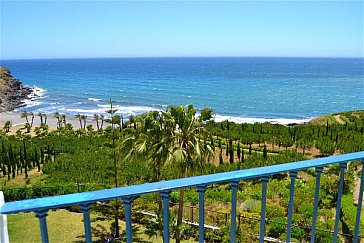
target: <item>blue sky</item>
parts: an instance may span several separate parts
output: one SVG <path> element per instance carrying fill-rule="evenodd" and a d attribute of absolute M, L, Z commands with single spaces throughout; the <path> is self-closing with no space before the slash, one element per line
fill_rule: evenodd
<path fill-rule="evenodd" d="M 82 1 L 75 2 L 71 1 L 1 1 L 1 50 L 0 59 L 57 58 L 113 57 L 154 57 L 177 56 L 278 56 L 319 57 L 363 57 L 363 1 L 257 1 L 253 2 L 231 1 L 196 2 L 188 1 L 143 1 L 130 2 L 100 1 L 96 2 Z"/>

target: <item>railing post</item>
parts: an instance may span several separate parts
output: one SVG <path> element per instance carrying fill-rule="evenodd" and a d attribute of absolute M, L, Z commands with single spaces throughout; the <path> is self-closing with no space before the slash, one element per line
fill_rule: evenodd
<path fill-rule="evenodd" d="M 342 195 L 344 182 L 344 178 L 345 170 L 347 167 L 347 163 L 340 163 L 340 177 L 338 193 L 337 200 L 336 215 L 335 219 L 334 234 L 333 243 L 335 243 L 337 242 L 337 238 L 339 225 L 340 218 L 341 202 Z"/>
<path fill-rule="evenodd" d="M 316 167 L 315 170 L 317 174 L 316 177 L 315 197 L 314 202 L 314 208 L 312 222 L 311 233 L 311 237 L 310 242 L 313 243 L 315 242 L 316 221 L 317 220 L 318 204 L 319 199 L 320 183 L 321 174 L 323 171 L 323 167 Z"/>
<path fill-rule="evenodd" d="M 164 230 L 163 235 L 164 243 L 169 243 L 170 239 L 169 228 L 169 200 L 171 191 L 169 189 L 168 191 L 164 191 L 160 193 L 163 203 L 163 218 Z"/>
<path fill-rule="evenodd" d="M 35 211 L 36 216 L 39 220 L 40 226 L 41 237 L 42 243 L 48 243 L 49 241 L 47 227 L 46 218 L 48 211 L 46 208 L 45 210 Z"/>
<path fill-rule="evenodd" d="M 0 242 L 9 243 L 8 229 L 7 226 L 7 215 L 3 214 L 0 214 Z M 4 192 L 0 191 L 0 209 L 5 202 L 4 198 L 3 193 Z"/>
<path fill-rule="evenodd" d="M 230 241 L 231 243 L 235 243 L 236 239 L 236 213 L 237 195 L 237 190 L 239 185 L 239 181 L 232 181 L 230 183 L 232 191 L 232 195 L 231 214 L 231 220 L 230 237 Z"/>
<path fill-rule="evenodd" d="M 85 236 L 86 243 L 91 243 L 92 241 L 91 227 L 90 220 L 90 216 L 91 204 L 80 204 L 80 210 L 82 211 L 83 215 L 84 226 Z"/>
<path fill-rule="evenodd" d="M 264 243 L 265 231 L 265 225 L 266 207 L 266 201 L 267 185 L 269 180 L 269 176 L 263 176 L 261 177 L 262 187 L 262 195 L 261 210 L 260 229 L 260 243 Z"/>
<path fill-rule="evenodd" d="M 124 209 L 126 222 L 126 242 L 128 243 L 132 243 L 132 224 L 131 209 L 131 205 L 134 199 L 133 197 L 126 197 L 121 199 L 124 205 Z"/>
<path fill-rule="evenodd" d="M 204 242 L 204 194 L 206 190 L 206 185 L 201 185 L 197 186 L 197 191 L 199 194 L 199 242 L 202 243 Z"/>
<path fill-rule="evenodd" d="M 356 222 L 355 226 L 353 242 L 359 242 L 358 237 L 358 235 L 360 223 L 361 212 L 363 200 L 364 180 L 364 159 L 361 159 L 362 168 L 361 175 L 361 181 L 360 185 L 358 203 L 356 217 Z"/>
<path fill-rule="evenodd" d="M 297 172 L 295 171 L 291 171 L 290 174 L 291 183 L 290 184 L 290 196 L 289 207 L 287 223 L 287 232 L 286 243 L 290 243 L 291 233 L 292 222 L 292 218 L 294 203 L 294 192 L 295 180 L 297 176 Z"/>

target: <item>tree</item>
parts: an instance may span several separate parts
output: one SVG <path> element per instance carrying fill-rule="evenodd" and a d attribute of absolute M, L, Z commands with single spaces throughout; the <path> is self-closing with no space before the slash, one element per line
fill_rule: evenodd
<path fill-rule="evenodd" d="M 64 126 L 66 126 L 67 125 L 66 120 L 66 115 L 62 114 L 64 115 L 61 115 L 61 119 Z"/>
<path fill-rule="evenodd" d="M 234 162 L 234 148 L 232 143 L 232 139 L 230 139 L 229 142 L 229 160 L 232 165 Z"/>
<path fill-rule="evenodd" d="M 116 102 L 110 99 L 108 102 L 110 104 L 110 108 L 107 112 L 111 117 L 112 138 L 113 162 L 114 160 L 114 178 L 115 188 L 119 187 L 118 186 L 118 174 L 116 150 L 116 146 L 115 127 L 113 121 L 114 114 L 116 113 L 117 109 L 114 108 L 113 105 Z M 119 232 L 119 224 L 118 217 L 119 205 L 117 201 L 115 201 L 115 222 L 114 220 L 115 225 L 116 237 L 118 238 L 120 233 Z"/>
<path fill-rule="evenodd" d="M 43 122 L 43 113 L 40 112 L 36 115 L 40 117 L 40 123 L 42 126 Z"/>
<path fill-rule="evenodd" d="M 25 118 L 26 119 L 26 123 L 29 123 L 28 118 L 29 113 L 26 111 L 25 111 L 21 113 L 21 118 Z"/>
<path fill-rule="evenodd" d="M 96 121 L 97 129 L 97 130 L 101 130 L 100 129 L 99 123 L 100 117 L 98 114 L 94 114 L 93 118 L 94 116 L 93 120 Z"/>
<path fill-rule="evenodd" d="M 100 115 L 101 125 L 100 124 L 100 129 L 103 129 L 103 125 L 105 120 L 104 119 L 104 115 Z"/>
<path fill-rule="evenodd" d="M 86 115 L 81 115 L 81 117 L 80 117 L 83 123 L 83 128 L 81 124 L 81 128 L 86 129 L 87 117 Z"/>
<path fill-rule="evenodd" d="M 11 121 L 6 121 L 4 125 L 3 130 L 6 132 L 4 133 L 8 133 L 9 132 L 12 125 Z"/>
<path fill-rule="evenodd" d="M 266 161 L 267 159 L 267 149 L 265 144 L 264 143 L 263 153 L 263 157 Z"/>
<path fill-rule="evenodd" d="M 212 152 L 211 148 L 208 144 L 207 149 L 209 151 L 203 151 L 204 146 L 200 144 L 200 137 L 208 138 L 207 133 L 201 122 L 204 121 L 201 116 L 196 119 L 196 111 L 193 105 L 184 106 L 172 106 L 168 107 L 166 116 L 169 116 L 169 120 L 173 128 L 172 133 L 175 141 L 170 146 L 171 155 L 170 159 L 178 166 L 181 179 L 187 177 L 187 169 L 197 167 L 200 161 L 203 161 L 203 157 Z M 180 189 L 180 194 L 177 221 L 178 230 L 182 223 L 183 208 L 184 202 L 184 189 Z M 177 229 L 176 239 L 176 243 L 180 243 L 180 233 Z M 208 111 L 201 111 L 201 114 L 206 112 Z"/>
<path fill-rule="evenodd" d="M 305 155 L 305 150 L 308 149 L 312 148 L 313 144 L 312 140 L 310 140 L 306 138 L 302 138 L 296 141 L 296 146 L 301 149 L 302 149 L 302 154 Z"/>
<path fill-rule="evenodd" d="M 54 116 L 57 120 L 57 129 L 59 129 L 61 127 L 60 116 L 59 112 L 55 112 L 54 115 Z"/>
<path fill-rule="evenodd" d="M 75 119 L 76 117 L 79 121 L 80 125 L 80 129 L 82 129 L 82 116 L 78 113 L 79 114 L 75 115 Z"/>
<path fill-rule="evenodd" d="M 239 162 L 241 158 L 241 152 L 240 143 L 238 140 L 237 151 L 237 155 Z"/>
<path fill-rule="evenodd" d="M 33 112 L 30 112 L 29 115 L 30 115 L 32 119 L 31 118 L 30 128 L 32 128 L 34 121 L 34 117 L 35 117 Z"/>

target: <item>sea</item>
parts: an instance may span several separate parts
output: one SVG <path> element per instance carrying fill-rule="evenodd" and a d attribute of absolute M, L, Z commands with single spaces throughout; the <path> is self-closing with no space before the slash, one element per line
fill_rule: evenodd
<path fill-rule="evenodd" d="M 118 113 L 126 119 L 131 115 L 137 115 L 152 110 L 166 110 L 168 106 L 192 104 L 199 110 L 205 107 L 213 108 L 216 121 L 228 120 L 241 123 L 266 122 L 285 124 L 307 122 L 312 118 L 327 114 L 351 110 L 364 110 L 364 58 L 298 58 L 228 57 L 190 58 L 110 58 L 76 59 L 12 60 L 1 60 L 0 65 L 8 67 L 14 77 L 19 79 L 27 86 L 32 87 L 36 95 L 27 101 L 25 106 L 16 110 L 50 114 L 57 112 L 71 116 L 78 114 L 86 115 L 90 118 L 95 114 L 107 115 L 110 99 L 115 101 L 114 105 Z"/>

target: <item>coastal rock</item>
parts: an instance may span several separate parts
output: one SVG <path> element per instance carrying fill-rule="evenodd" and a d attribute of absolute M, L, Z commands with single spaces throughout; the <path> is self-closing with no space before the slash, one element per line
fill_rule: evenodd
<path fill-rule="evenodd" d="M 31 88 L 23 86 L 20 80 L 14 78 L 11 74 L 10 70 L 7 68 L 2 66 L 0 69 L 0 112 L 9 111 L 13 110 L 16 108 L 24 105 L 24 100 L 29 98 L 32 93 L 33 92 Z"/>

